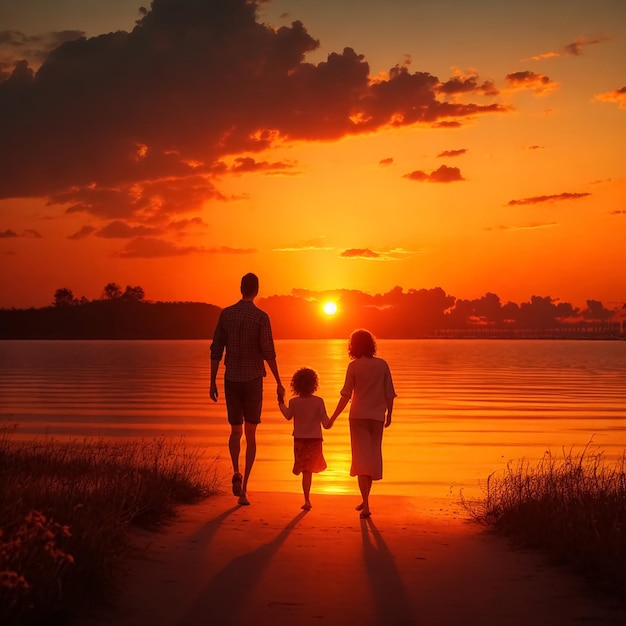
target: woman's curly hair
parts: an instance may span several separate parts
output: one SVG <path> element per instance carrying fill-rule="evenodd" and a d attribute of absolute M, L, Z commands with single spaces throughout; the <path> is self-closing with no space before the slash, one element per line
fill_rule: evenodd
<path fill-rule="evenodd" d="M 311 368 L 304 367 L 297 370 L 294 374 L 291 381 L 291 388 L 296 395 L 300 396 L 313 394 L 318 389 L 319 379 L 317 373 Z"/>
<path fill-rule="evenodd" d="M 354 359 L 362 357 L 373 357 L 376 353 L 376 342 L 374 336 L 368 331 L 364 329 L 358 329 L 351 333 L 349 341 L 348 352 L 351 359 Z"/>

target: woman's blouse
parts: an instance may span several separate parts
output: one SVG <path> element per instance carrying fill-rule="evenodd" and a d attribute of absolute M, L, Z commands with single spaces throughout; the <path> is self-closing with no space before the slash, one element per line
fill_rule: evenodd
<path fill-rule="evenodd" d="M 343 398 L 352 398 L 349 413 L 349 419 L 369 419 L 384 422 L 387 408 L 387 399 L 396 397 L 396 395 L 389 367 L 386 361 L 377 357 L 360 357 L 350 362 L 347 369 L 344 385 L 340 393 Z"/>
<path fill-rule="evenodd" d="M 330 425 L 330 420 L 327 414 L 324 402 L 322 398 L 314 395 L 303 397 L 294 397 L 289 400 L 288 407 L 283 404 L 279 405 L 281 411 L 286 419 L 291 420 L 293 417 L 294 423 L 293 436 L 296 438 L 322 438 L 322 425 L 327 429 Z"/>

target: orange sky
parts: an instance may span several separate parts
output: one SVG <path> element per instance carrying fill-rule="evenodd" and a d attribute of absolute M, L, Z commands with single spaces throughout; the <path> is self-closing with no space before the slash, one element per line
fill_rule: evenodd
<path fill-rule="evenodd" d="M 144 16 L 130 0 L 44 3 L 24 0 L 0 10 L 0 132 L 4 165 L 0 171 L 0 307 L 49 305 L 57 287 L 69 287 L 77 297 L 99 298 L 106 282 L 143 286 L 149 300 L 200 300 L 223 306 L 238 297 L 239 276 L 250 270 L 260 274 L 262 296 L 344 288 L 379 294 L 395 287 L 441 289 L 457 298 L 478 298 L 490 290 L 504 301 L 522 302 L 537 294 L 583 306 L 591 298 L 613 309 L 626 301 L 625 261 L 626 207 L 625 199 L 626 89 L 622 63 L 626 55 L 626 4 L 620 0 L 573 3 L 568 0 L 384 2 L 281 0 L 261 4 L 256 13 L 242 0 L 157 0 Z"/>

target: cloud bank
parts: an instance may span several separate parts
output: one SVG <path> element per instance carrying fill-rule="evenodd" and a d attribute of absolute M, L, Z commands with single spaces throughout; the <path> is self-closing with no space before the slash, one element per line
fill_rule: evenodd
<path fill-rule="evenodd" d="M 199 210 L 206 201 L 227 200 L 216 187 L 220 176 L 253 172 L 288 172 L 294 164 L 257 161 L 251 156 L 281 142 L 335 140 L 384 128 L 419 124 L 455 127 L 466 117 L 509 111 L 504 105 L 455 101 L 457 94 L 495 95 L 491 85 L 474 74 L 442 81 L 427 72 L 410 72 L 407 66 L 392 67 L 385 78 L 372 78 L 364 56 L 347 47 L 317 64 L 308 63 L 305 56 L 320 46 L 300 21 L 276 28 L 257 22 L 257 3 L 244 0 L 155 0 L 130 32 L 116 32 L 88 38 L 73 30 L 33 41 L 17 33 L 4 34 L 5 42 L 17 41 L 18 58 L 5 56 L 0 71 L 0 134 L 6 159 L 0 185 L 0 198 L 42 196 L 74 213 L 82 212 L 105 219 L 128 219 L 153 224 L 170 221 L 180 214 Z M 231 167 L 224 161 L 235 158 Z"/>

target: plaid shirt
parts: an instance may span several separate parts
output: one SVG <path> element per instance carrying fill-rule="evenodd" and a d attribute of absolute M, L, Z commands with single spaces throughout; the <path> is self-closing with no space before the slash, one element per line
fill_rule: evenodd
<path fill-rule="evenodd" d="M 266 375 L 264 360 L 274 360 L 276 356 L 269 316 L 251 301 L 242 299 L 234 305 L 224 308 L 220 314 L 210 349 L 212 360 L 221 360 L 224 350 L 226 350 L 224 379 L 236 382 L 243 382 L 252 380 Z"/>

